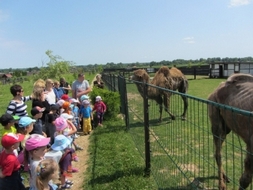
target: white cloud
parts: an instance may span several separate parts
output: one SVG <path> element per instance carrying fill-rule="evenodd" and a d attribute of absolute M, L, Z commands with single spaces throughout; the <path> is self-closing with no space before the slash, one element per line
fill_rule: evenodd
<path fill-rule="evenodd" d="M 0 22 L 2 22 L 6 21 L 9 17 L 9 15 L 2 10 L 0 10 Z"/>
<path fill-rule="evenodd" d="M 195 43 L 194 37 L 186 37 L 182 39 L 184 40 L 183 41 L 186 43 L 192 43 L 190 44 Z"/>
<path fill-rule="evenodd" d="M 250 4 L 250 0 L 230 0 L 230 2 L 229 7 L 233 7 L 246 5 Z"/>

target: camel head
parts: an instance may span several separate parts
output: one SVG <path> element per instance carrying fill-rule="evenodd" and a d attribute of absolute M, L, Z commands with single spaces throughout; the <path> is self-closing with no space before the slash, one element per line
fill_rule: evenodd
<path fill-rule="evenodd" d="M 132 80 L 138 81 L 140 82 L 149 83 L 149 80 L 150 78 L 147 72 L 143 69 L 139 69 L 134 71 L 132 76 L 131 79 Z"/>

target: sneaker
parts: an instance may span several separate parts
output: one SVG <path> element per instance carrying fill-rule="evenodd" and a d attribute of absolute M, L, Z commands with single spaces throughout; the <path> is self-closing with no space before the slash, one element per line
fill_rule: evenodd
<path fill-rule="evenodd" d="M 75 150 L 77 151 L 78 150 L 83 150 L 83 148 L 79 146 L 76 146 Z"/>
<path fill-rule="evenodd" d="M 65 182 L 65 184 L 73 185 L 75 183 L 73 181 L 66 179 Z"/>
<path fill-rule="evenodd" d="M 71 189 L 71 187 L 72 185 L 65 183 L 65 184 L 61 186 L 61 188 L 62 190 L 67 189 Z"/>
<path fill-rule="evenodd" d="M 80 136 L 76 134 L 74 136 L 75 140 L 76 139 Z"/>
<path fill-rule="evenodd" d="M 78 162 L 78 157 L 76 156 L 74 156 L 73 160 L 76 162 Z"/>
<path fill-rule="evenodd" d="M 72 166 L 72 172 L 75 173 L 80 171 L 76 168 L 73 168 Z"/>

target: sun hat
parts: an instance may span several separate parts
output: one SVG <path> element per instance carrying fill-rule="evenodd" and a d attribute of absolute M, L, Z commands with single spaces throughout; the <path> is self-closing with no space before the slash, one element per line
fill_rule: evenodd
<path fill-rule="evenodd" d="M 66 119 L 63 118 L 63 117 L 59 117 L 55 119 L 57 120 L 54 121 L 54 125 L 55 125 L 57 131 L 61 131 L 65 129 L 68 125 Z"/>
<path fill-rule="evenodd" d="M 48 145 L 50 141 L 50 137 L 48 138 L 45 137 L 41 135 L 37 134 L 32 134 L 27 140 L 25 144 L 25 147 L 27 151 L 33 150 L 40 147 L 46 146 Z"/>
<path fill-rule="evenodd" d="M 96 96 L 96 102 L 99 101 L 103 100 L 102 99 L 101 96 Z"/>
<path fill-rule="evenodd" d="M 65 101 L 66 100 L 59 99 L 61 100 L 58 100 L 56 104 L 58 104 L 61 108 L 62 106 Z"/>
<path fill-rule="evenodd" d="M 71 115 L 67 113 L 63 113 L 59 116 L 62 117 L 66 120 L 71 119 L 73 119 L 73 115 Z"/>
<path fill-rule="evenodd" d="M 69 99 L 69 102 L 72 103 L 79 103 L 79 101 L 77 99 L 73 98 Z"/>
<path fill-rule="evenodd" d="M 83 100 L 88 100 L 89 98 L 90 97 L 86 95 L 82 95 L 80 98 L 80 101 L 83 102 Z"/>
<path fill-rule="evenodd" d="M 38 106 L 34 107 L 31 109 L 31 115 L 34 116 L 39 113 L 41 113 L 45 111 L 45 108 L 42 108 Z"/>
<path fill-rule="evenodd" d="M 24 138 L 25 136 L 21 134 L 8 133 L 2 137 L 1 143 L 4 148 L 7 148 L 13 145 L 18 142 L 21 142 Z"/>
<path fill-rule="evenodd" d="M 63 109 L 65 109 L 69 108 L 71 104 L 70 103 L 70 102 L 65 101 L 62 106 Z"/>
<path fill-rule="evenodd" d="M 51 149 L 58 151 L 59 151 L 63 150 L 69 146 L 71 142 L 66 136 L 62 135 L 57 135 L 56 137 L 55 135 L 54 142 L 51 147 Z"/>
<path fill-rule="evenodd" d="M 70 99 L 70 98 L 67 94 L 63 94 L 61 97 L 61 99 L 66 101 Z"/>
<path fill-rule="evenodd" d="M 26 127 L 30 125 L 32 123 L 36 122 L 36 120 L 31 118 L 27 116 L 23 116 L 25 117 L 21 117 L 18 124 L 19 124 L 19 127 Z"/>
<path fill-rule="evenodd" d="M 89 105 L 90 104 L 89 100 L 84 100 L 82 101 L 83 105 Z"/>
<path fill-rule="evenodd" d="M 16 121 L 21 118 L 18 117 L 20 116 L 13 116 L 7 113 L 3 114 L 0 118 L 0 123 L 4 126 L 8 124 L 9 123 L 11 123 Z"/>

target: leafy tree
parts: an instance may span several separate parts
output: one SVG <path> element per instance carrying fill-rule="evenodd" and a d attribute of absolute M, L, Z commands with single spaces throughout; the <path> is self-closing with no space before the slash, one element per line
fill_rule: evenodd
<path fill-rule="evenodd" d="M 51 50 L 47 50 L 46 53 L 46 54 L 49 58 L 50 59 L 48 63 L 46 64 L 47 66 L 41 68 L 39 74 L 35 75 L 35 80 L 39 79 L 40 78 L 45 80 L 46 79 L 50 78 L 52 79 L 57 78 L 61 78 L 65 73 L 69 73 L 70 68 L 73 64 L 72 62 L 63 60 L 60 56 L 54 55 L 53 55 Z"/>

